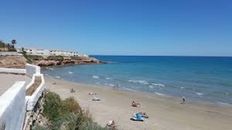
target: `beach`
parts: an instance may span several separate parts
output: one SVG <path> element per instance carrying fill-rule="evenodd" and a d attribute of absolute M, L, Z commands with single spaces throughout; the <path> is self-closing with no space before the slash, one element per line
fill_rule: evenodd
<path fill-rule="evenodd" d="M 96 122 L 103 126 L 110 120 L 115 120 L 117 127 L 121 130 L 220 130 L 218 129 L 227 130 L 232 130 L 231 120 L 232 121 L 232 106 L 221 105 L 223 106 L 202 102 L 186 102 L 186 104 L 180 104 L 181 98 L 172 97 L 166 96 L 161 96 L 148 93 L 144 92 L 130 91 L 124 91 L 107 87 L 82 84 L 51 78 L 53 77 L 46 76 L 46 85 L 50 91 L 54 92 L 60 95 L 63 99 L 71 96 L 75 98 L 80 104 L 82 108 L 89 111 L 93 118 Z M 131 121 L 130 119 L 135 112 L 146 112 L 148 115 L 150 117 L 143 122 L 139 122 Z M 102 101 L 92 101 L 93 96 L 89 95 L 90 92 L 97 93 L 96 97 L 100 98 Z M 137 108 L 131 106 L 132 101 L 140 102 L 141 106 Z M 69 91 L 74 88 L 75 92 L 73 94 Z"/>

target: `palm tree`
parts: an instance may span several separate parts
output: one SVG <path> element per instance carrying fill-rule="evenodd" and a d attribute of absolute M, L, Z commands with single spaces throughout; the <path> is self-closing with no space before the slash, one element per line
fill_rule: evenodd
<path fill-rule="evenodd" d="M 13 44 L 13 49 L 15 44 L 16 44 L 16 40 L 14 38 L 11 42 L 12 46 Z"/>

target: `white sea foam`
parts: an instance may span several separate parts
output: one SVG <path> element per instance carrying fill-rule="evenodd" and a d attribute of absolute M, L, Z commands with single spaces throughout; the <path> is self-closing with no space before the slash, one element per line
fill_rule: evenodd
<path fill-rule="evenodd" d="M 203 95 L 203 93 L 197 92 L 196 91 L 196 95 L 201 96 Z"/>
<path fill-rule="evenodd" d="M 115 85 L 111 83 L 104 83 L 105 86 L 114 87 Z"/>
<path fill-rule="evenodd" d="M 151 85 L 147 86 L 152 89 L 155 87 Z"/>
<path fill-rule="evenodd" d="M 184 87 L 179 87 L 182 89 L 184 89 Z"/>
<path fill-rule="evenodd" d="M 52 68 L 47 68 L 50 70 L 55 70 Z"/>
<path fill-rule="evenodd" d="M 153 86 L 164 87 L 166 86 L 164 84 L 156 83 L 152 83 Z"/>
<path fill-rule="evenodd" d="M 109 83 L 111 84 L 107 84 L 111 87 L 114 87 L 116 85 Z"/>
<path fill-rule="evenodd" d="M 228 106 L 232 107 L 232 104 L 227 103 L 223 102 L 217 102 L 218 104 L 224 106 Z"/>
<path fill-rule="evenodd" d="M 109 80 L 112 78 L 107 77 L 104 79 Z"/>
<path fill-rule="evenodd" d="M 135 83 L 137 83 L 146 85 L 150 84 L 146 81 L 144 80 L 128 80 L 128 82 Z"/>
<path fill-rule="evenodd" d="M 67 73 L 72 74 L 74 73 L 70 71 Z"/>
<path fill-rule="evenodd" d="M 93 75 L 92 78 L 95 79 L 99 79 L 99 76 L 95 75 Z"/>
<path fill-rule="evenodd" d="M 58 76 L 55 76 L 55 78 L 60 79 L 62 77 Z"/>
<path fill-rule="evenodd" d="M 165 94 L 161 93 L 155 92 L 155 94 L 161 96 L 165 96 Z"/>

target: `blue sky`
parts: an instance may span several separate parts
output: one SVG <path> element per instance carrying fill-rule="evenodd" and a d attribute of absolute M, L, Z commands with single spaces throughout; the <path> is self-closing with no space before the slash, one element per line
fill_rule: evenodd
<path fill-rule="evenodd" d="M 0 1 L 0 40 L 9 41 L 14 38 L 18 41 L 18 46 L 38 48 L 52 48 L 70 50 L 76 50 L 84 53 L 93 54 L 131 55 L 187 55 L 232 56 L 232 2 L 229 0 L 16 0 Z"/>

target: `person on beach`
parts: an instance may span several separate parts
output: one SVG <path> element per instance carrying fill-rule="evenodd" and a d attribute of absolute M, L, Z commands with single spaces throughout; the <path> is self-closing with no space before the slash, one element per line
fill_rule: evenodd
<path fill-rule="evenodd" d="M 148 118 L 150 117 L 145 113 L 147 112 L 137 112 L 141 115 L 143 116 L 141 117 Z"/>
<path fill-rule="evenodd" d="M 96 93 L 94 92 L 89 92 L 89 95 L 96 95 Z"/>
<path fill-rule="evenodd" d="M 116 130 L 115 120 L 114 122 L 114 120 L 110 120 L 106 125 L 106 129 L 107 128 L 111 130 Z"/>
<path fill-rule="evenodd" d="M 182 99 L 182 103 L 180 104 L 185 104 L 186 99 L 183 95 Z"/>
<path fill-rule="evenodd" d="M 71 93 L 75 93 L 75 91 L 72 87 L 70 91 Z"/>
<path fill-rule="evenodd" d="M 140 103 L 137 103 L 134 101 L 133 100 L 131 106 L 134 107 L 139 107 L 140 105 Z"/>

